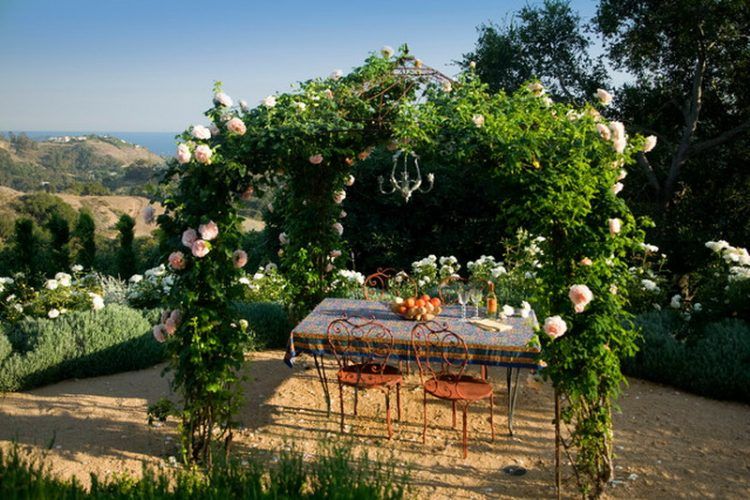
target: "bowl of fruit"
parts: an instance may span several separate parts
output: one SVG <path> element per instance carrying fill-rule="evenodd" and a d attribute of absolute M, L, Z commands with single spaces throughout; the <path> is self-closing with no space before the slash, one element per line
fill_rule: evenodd
<path fill-rule="evenodd" d="M 389 305 L 392 311 L 407 320 L 416 321 L 431 321 L 442 312 L 442 304 L 440 299 L 436 297 L 432 298 L 429 295 L 425 294 L 418 297 L 416 296 L 405 298 L 396 297 Z"/>

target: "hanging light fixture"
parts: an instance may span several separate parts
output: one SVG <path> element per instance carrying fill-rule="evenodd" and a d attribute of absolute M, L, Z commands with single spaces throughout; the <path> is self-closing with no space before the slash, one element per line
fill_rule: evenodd
<path fill-rule="evenodd" d="M 428 186 L 424 189 L 421 188 L 423 181 L 418 163 L 419 157 L 413 152 L 407 153 L 400 149 L 393 157 L 393 166 L 390 178 L 390 189 L 388 190 L 383 188 L 384 180 L 383 176 L 378 177 L 379 186 L 381 194 L 392 194 L 398 191 L 407 203 L 414 192 L 426 193 L 430 191 L 434 184 L 434 173 L 427 174 L 427 178 Z M 416 171 L 416 178 L 412 179 L 409 174 L 408 161 L 410 157 L 413 158 L 414 167 Z M 397 179 L 396 172 L 400 158 L 403 159 L 403 169 L 400 174 L 400 179 Z"/>

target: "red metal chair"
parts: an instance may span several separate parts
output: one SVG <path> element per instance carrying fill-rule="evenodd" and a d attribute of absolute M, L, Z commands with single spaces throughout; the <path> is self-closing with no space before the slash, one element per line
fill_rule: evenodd
<path fill-rule="evenodd" d="M 467 458 L 467 420 L 468 408 L 471 403 L 489 398 L 491 436 L 494 441 L 494 397 L 492 385 L 484 380 L 465 374 L 468 357 L 468 349 L 464 340 L 457 334 L 449 330 L 447 325 L 435 322 L 419 323 L 411 331 L 411 345 L 419 367 L 420 379 L 423 389 L 423 411 L 424 417 L 422 442 L 426 443 L 427 421 L 427 395 L 452 402 L 453 428 L 456 428 L 456 404 L 463 405 L 463 457 Z"/>
<path fill-rule="evenodd" d="M 387 328 L 373 319 L 355 318 L 341 318 L 330 323 L 327 330 L 327 340 L 339 366 L 337 376 L 339 387 L 341 422 L 341 431 L 344 432 L 344 409 L 343 386 L 354 387 L 354 415 L 357 416 L 358 394 L 359 390 L 378 389 L 384 391 L 386 406 L 386 418 L 389 440 L 393 434 L 391 422 L 390 392 L 395 386 L 397 399 L 397 417 L 401 419 L 400 389 L 403 382 L 401 371 L 397 368 L 388 364 L 394 345 L 393 335 Z"/>

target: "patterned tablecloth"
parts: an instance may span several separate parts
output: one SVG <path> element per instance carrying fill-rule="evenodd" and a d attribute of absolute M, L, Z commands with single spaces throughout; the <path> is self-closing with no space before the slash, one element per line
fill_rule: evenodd
<path fill-rule="evenodd" d="M 373 318 L 382 324 L 392 332 L 394 339 L 393 358 L 410 360 L 411 331 L 416 322 L 403 319 L 391 311 L 385 303 L 372 301 L 326 298 L 292 330 L 288 344 L 285 362 L 291 367 L 294 359 L 300 353 L 319 355 L 331 353 L 326 334 L 328 326 L 333 320 L 346 316 L 351 317 Z M 537 321 L 532 312 L 527 318 L 512 316 L 502 321 L 513 328 L 504 332 L 489 332 L 461 320 L 460 306 L 447 306 L 435 320 L 440 323 L 447 323 L 449 329 L 462 337 L 467 344 L 469 355 L 469 364 L 518 368 L 540 368 L 537 360 L 538 348 L 529 345 Z M 469 312 L 474 310 L 469 306 Z"/>

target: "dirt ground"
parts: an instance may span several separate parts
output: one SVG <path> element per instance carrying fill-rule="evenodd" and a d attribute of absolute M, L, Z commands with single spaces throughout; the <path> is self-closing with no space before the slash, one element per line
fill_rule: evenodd
<path fill-rule="evenodd" d="M 450 405 L 429 399 L 430 426 L 426 446 L 421 444 L 422 394 L 415 377 L 409 379 L 402 393 L 403 421 L 394 423 L 394 439 L 387 440 L 382 392 L 360 393 L 359 417 L 352 418 L 353 392 L 346 391 L 347 426 L 344 437 L 338 430 L 338 390 L 333 390 L 333 414 L 327 418 L 322 390 L 311 361 L 303 357 L 292 371 L 282 363 L 282 351 L 271 351 L 254 354 L 248 368 L 250 376 L 245 385 L 246 402 L 241 412 L 242 429 L 235 449 L 242 454 L 254 449 L 270 454 L 291 443 L 310 457 L 315 455 L 322 440 L 351 440 L 356 452 L 391 460 L 410 469 L 414 495 L 421 498 L 548 498 L 554 495 L 553 401 L 551 388 L 524 371 L 515 420 L 516 437 L 507 435 L 505 369 L 492 369 L 489 374 L 496 383 L 495 441 L 490 443 L 488 406 L 479 403 L 470 409 L 469 421 L 470 437 L 468 459 L 461 458 L 460 433 L 451 429 Z M 621 412 L 615 416 L 616 448 L 616 482 L 607 492 L 611 498 L 750 498 L 750 406 L 710 400 L 643 381 L 633 379 L 620 400 Z M 146 406 L 171 392 L 158 367 L 92 379 L 67 381 L 23 393 L 9 393 L 0 397 L 0 443 L 7 446 L 13 440 L 31 449 L 44 450 L 54 472 L 62 476 L 76 475 L 86 484 L 89 472 L 104 474 L 127 471 L 139 474 L 143 464 L 168 465 L 176 452 L 176 426 L 173 422 L 150 428 L 146 421 Z M 511 464 L 528 469 L 524 476 L 506 475 L 502 469 Z M 572 485 L 566 492 L 573 495 Z"/>

